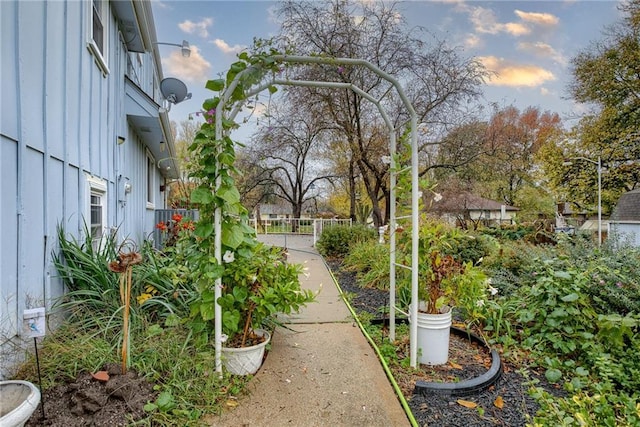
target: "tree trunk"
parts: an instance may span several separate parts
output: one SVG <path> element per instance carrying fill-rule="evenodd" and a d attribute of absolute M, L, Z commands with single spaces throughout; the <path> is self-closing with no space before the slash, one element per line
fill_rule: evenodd
<path fill-rule="evenodd" d="M 349 164 L 349 171 L 348 184 L 349 188 L 350 208 L 349 215 L 353 223 L 357 221 L 356 211 L 357 197 L 356 191 L 357 191 L 356 185 L 355 171 L 353 159 L 350 159 Z"/>

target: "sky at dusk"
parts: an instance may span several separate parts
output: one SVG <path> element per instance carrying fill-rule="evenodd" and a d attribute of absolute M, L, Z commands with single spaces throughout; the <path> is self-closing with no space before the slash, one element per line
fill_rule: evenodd
<path fill-rule="evenodd" d="M 436 0 L 398 2 L 396 8 L 406 19 L 409 27 L 422 26 L 453 47 L 458 47 L 462 57 L 475 57 L 496 74 L 483 88 L 485 104 L 513 105 L 521 109 L 531 106 L 559 113 L 563 119 L 584 112 L 584 107 L 568 100 L 567 85 L 570 80 L 570 61 L 578 52 L 587 48 L 594 42 L 602 39 L 605 28 L 621 19 L 617 1 L 490 1 Z M 214 94 L 204 88 L 206 81 L 223 76 L 239 52 L 251 45 L 254 38 L 270 38 L 278 33 L 279 25 L 276 13 L 277 3 L 269 1 L 202 1 L 152 0 L 158 42 L 178 43 L 187 40 L 192 48 L 191 57 L 183 58 L 178 47 L 159 45 L 165 77 L 175 77 L 184 81 L 193 97 L 173 106 L 169 112 L 171 120 L 178 122 L 187 119 L 189 114 L 200 110 L 203 101 Z"/>

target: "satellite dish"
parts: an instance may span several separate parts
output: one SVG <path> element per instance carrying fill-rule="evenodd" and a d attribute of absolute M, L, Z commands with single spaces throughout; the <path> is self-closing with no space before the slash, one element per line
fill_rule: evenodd
<path fill-rule="evenodd" d="M 180 80 L 176 78 L 166 78 L 161 81 L 160 86 L 160 90 L 165 99 L 171 103 L 176 104 L 181 102 L 185 99 L 190 99 L 192 94 L 187 92 L 187 86 Z"/>

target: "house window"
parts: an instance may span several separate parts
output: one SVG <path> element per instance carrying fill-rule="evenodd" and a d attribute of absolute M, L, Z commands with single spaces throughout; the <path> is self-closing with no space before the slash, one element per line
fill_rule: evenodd
<path fill-rule="evenodd" d="M 88 215 L 89 229 L 94 249 L 98 250 L 99 247 L 106 228 L 106 215 L 107 211 L 106 202 L 106 194 L 107 190 L 106 181 L 89 175 L 87 177 L 89 198 Z"/>
<path fill-rule="evenodd" d="M 92 0 L 91 3 L 89 21 L 89 40 L 88 45 L 89 49 L 93 54 L 96 60 L 97 65 L 100 67 L 104 74 L 108 74 L 109 71 L 106 60 L 108 56 L 108 13 L 109 9 L 107 0 Z"/>
<path fill-rule="evenodd" d="M 154 193 L 155 185 L 155 164 L 154 160 L 147 151 L 146 173 L 147 191 L 147 209 L 154 209 L 155 205 L 155 191 Z"/>
<path fill-rule="evenodd" d="M 104 26 L 102 22 L 103 20 L 103 5 L 101 0 L 93 0 L 92 29 L 92 38 L 101 55 L 105 55 L 104 46 Z"/>

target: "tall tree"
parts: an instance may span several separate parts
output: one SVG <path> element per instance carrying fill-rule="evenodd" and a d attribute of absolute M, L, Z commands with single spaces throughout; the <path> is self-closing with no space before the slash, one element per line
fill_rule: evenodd
<path fill-rule="evenodd" d="M 194 120 L 183 120 L 176 126 L 175 122 L 172 122 L 172 129 L 175 134 L 175 146 L 176 150 L 175 154 L 180 168 L 180 175 L 179 179 L 169 184 L 169 194 L 168 201 L 169 205 L 175 208 L 190 208 L 190 193 L 193 186 L 189 176 L 193 163 L 188 148 L 193 142 L 195 136 L 200 128 L 201 122 Z"/>
<path fill-rule="evenodd" d="M 594 160 L 600 157 L 605 170 L 602 176 L 603 197 L 607 197 L 607 204 L 617 199 L 620 193 L 637 188 L 640 180 L 640 0 L 629 0 L 619 6 L 625 15 L 619 22 L 605 30 L 601 39 L 594 42 L 585 50 L 572 59 L 573 80 L 569 87 L 571 95 L 579 102 L 592 105 L 591 113 L 584 117 L 574 131 L 576 142 L 565 146 L 564 155 L 568 157 L 582 156 Z M 576 181 L 585 178 L 577 173 L 569 173 L 564 180 Z M 580 200 L 587 200 L 594 191 L 586 191 L 575 194 Z"/>
<path fill-rule="evenodd" d="M 300 218 L 305 203 L 317 195 L 316 189 L 320 186 L 322 181 L 329 181 L 333 179 L 333 173 L 329 172 L 319 154 L 328 141 L 333 125 L 325 121 L 321 113 L 317 108 L 301 109 L 293 103 L 282 102 L 271 104 L 268 125 L 260 127 L 252 139 L 250 147 L 253 159 L 259 159 L 258 164 L 263 183 L 273 190 L 273 195 L 287 202 L 291 206 L 293 218 Z M 286 92 L 297 92 L 299 88 L 290 88 Z"/>
<path fill-rule="evenodd" d="M 553 213 L 549 189 L 538 172 L 540 168 L 539 152 L 546 145 L 559 139 L 563 132 L 561 121 L 557 114 L 549 112 L 541 112 L 538 108 L 530 107 L 522 111 L 512 106 L 496 108 L 487 122 L 474 121 L 454 129 L 446 135 L 436 156 L 435 167 L 435 176 L 440 181 L 446 181 L 446 188 L 452 187 L 514 206 L 520 207 L 529 212 L 524 212 L 525 216 L 535 218 L 539 212 Z"/>
<path fill-rule="evenodd" d="M 283 22 L 280 39 L 287 49 L 298 54 L 364 59 L 405 84 L 422 121 L 430 123 L 440 122 L 446 116 L 443 112 L 452 108 L 460 100 L 478 95 L 478 87 L 486 74 L 478 62 L 459 58 L 455 50 L 438 41 L 428 45 L 428 35 L 424 29 L 416 28 L 409 29 L 405 20 L 394 4 L 383 2 L 359 2 L 343 0 L 316 2 L 290 1 L 282 2 L 278 12 Z M 383 154 L 388 154 L 388 141 L 376 108 L 351 90 L 330 90 L 323 88 L 308 88 L 306 96 L 298 101 L 309 103 L 323 103 L 326 114 L 334 121 L 349 149 L 344 154 L 350 159 L 351 173 L 348 187 L 352 192 L 357 188 L 356 177 L 361 178 L 372 205 L 372 215 L 376 227 L 388 221 L 389 204 L 388 165 L 382 161 Z M 407 121 L 407 112 L 402 111 L 389 83 L 381 76 L 363 67 L 337 66 L 306 68 L 294 77 L 311 78 L 350 83 L 379 99 L 384 98 L 385 107 L 401 133 Z M 351 213 L 355 216 L 356 193 L 351 192 Z"/>

